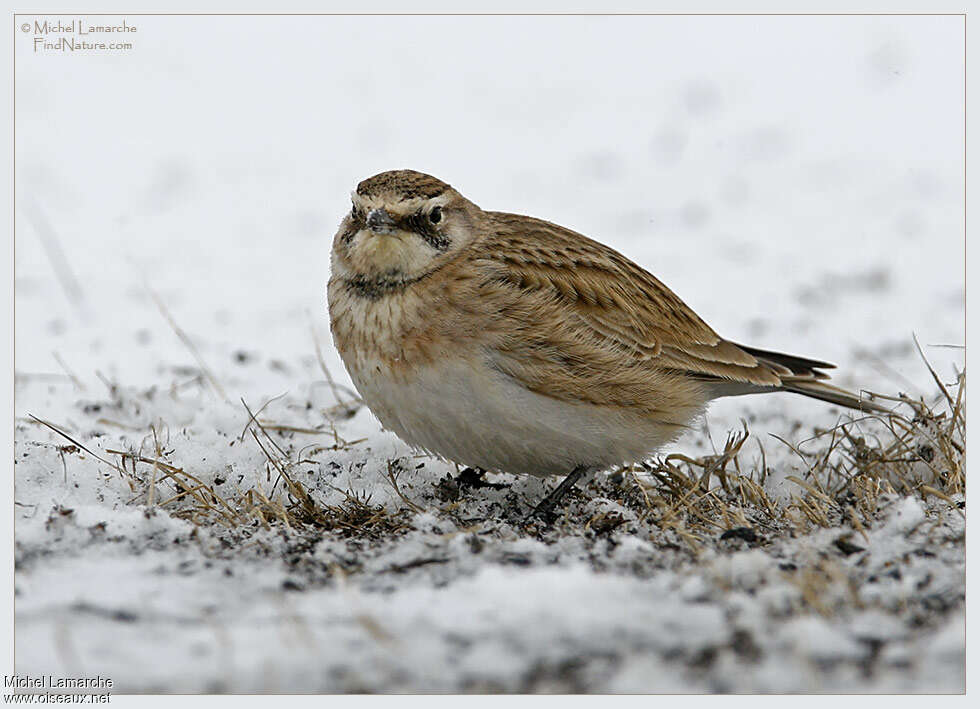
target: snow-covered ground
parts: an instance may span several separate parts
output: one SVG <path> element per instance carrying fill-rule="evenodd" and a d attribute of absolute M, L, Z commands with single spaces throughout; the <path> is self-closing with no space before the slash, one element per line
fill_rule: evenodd
<path fill-rule="evenodd" d="M 357 181 L 382 170 L 409 167 L 442 177 L 484 208 L 527 213 L 569 226 L 615 247 L 662 278 L 718 331 L 736 341 L 835 361 L 842 386 L 932 396 L 935 388 L 912 343 L 913 331 L 947 382 L 962 365 L 963 344 L 963 19 L 950 17 L 150 17 L 131 17 L 133 50 L 113 54 L 35 53 L 28 32 L 17 36 L 16 431 L 16 648 L 18 673 L 110 675 L 119 691 L 887 691 L 954 692 L 964 688 L 963 515 L 913 498 L 887 498 L 860 554 L 835 551 L 838 528 L 756 544 L 719 540 L 695 554 L 631 521 L 605 533 L 564 524 L 539 538 L 520 529 L 513 516 L 547 491 L 542 481 L 493 476 L 510 489 L 472 489 L 454 502 L 439 482 L 455 467 L 411 452 L 363 409 L 344 419 L 317 361 L 315 339 L 336 382 L 350 383 L 330 340 L 324 300 L 331 238 Z M 118 451 L 138 451 L 193 474 L 227 498 L 254 488 L 270 495 L 277 475 L 252 437 L 242 400 L 265 421 L 302 430 L 272 433 L 319 505 L 342 505 L 348 491 L 384 508 L 399 526 L 367 537 L 284 527 L 193 522 L 171 516 L 173 488 L 148 462 L 118 470 Z M 744 418 L 765 450 L 776 496 L 802 463 L 767 433 L 795 441 L 834 424 L 841 413 L 819 402 L 777 395 L 718 401 L 706 419 L 716 445 Z M 700 456 L 712 444 L 697 430 L 670 449 Z M 830 579 L 816 602 L 798 579 L 811 569 Z M 572 503 L 597 514 L 616 504 L 601 497 Z M 30 416 L 52 423 L 92 452 L 76 449 Z M 384 476 L 393 464 L 404 501 Z"/>

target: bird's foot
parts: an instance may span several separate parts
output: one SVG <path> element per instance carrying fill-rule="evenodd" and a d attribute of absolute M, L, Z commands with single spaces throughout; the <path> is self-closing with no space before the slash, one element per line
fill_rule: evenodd
<path fill-rule="evenodd" d="M 525 519 L 524 523 L 529 523 L 536 518 L 548 525 L 552 524 L 556 519 L 555 508 L 565 496 L 588 471 L 583 465 L 576 468 L 555 488 L 543 499 Z"/>
<path fill-rule="evenodd" d="M 493 483 L 485 480 L 485 471 L 481 469 L 468 467 L 459 473 L 455 480 L 461 489 L 466 488 L 488 488 L 496 490 L 505 489 L 511 486 L 504 483 Z"/>

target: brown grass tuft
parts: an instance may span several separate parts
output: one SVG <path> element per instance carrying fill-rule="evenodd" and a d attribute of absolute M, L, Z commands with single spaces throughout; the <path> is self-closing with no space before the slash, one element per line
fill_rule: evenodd
<path fill-rule="evenodd" d="M 696 458 L 673 454 L 642 465 L 643 477 L 630 470 L 642 494 L 644 516 L 661 529 L 671 530 L 694 551 L 723 531 L 744 529 L 806 533 L 816 527 L 849 526 L 862 537 L 878 512 L 882 493 L 914 494 L 960 512 L 965 491 L 965 374 L 960 373 L 951 391 L 926 362 L 941 393 L 932 405 L 903 395 L 892 397 L 873 393 L 873 398 L 897 404 L 892 412 L 848 418 L 837 425 L 795 445 L 774 435 L 802 461 L 806 472 L 784 478 L 800 489 L 786 500 L 775 500 L 763 486 L 771 472 L 760 442 L 761 460 L 754 470 L 743 471 L 740 455 L 749 435 L 743 421 L 743 430 L 730 434 L 722 453 Z"/>

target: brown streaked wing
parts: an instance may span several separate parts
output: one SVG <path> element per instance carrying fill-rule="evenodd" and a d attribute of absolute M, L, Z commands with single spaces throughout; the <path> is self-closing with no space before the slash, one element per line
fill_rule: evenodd
<path fill-rule="evenodd" d="M 528 291 L 537 292 L 547 291 L 594 334 L 596 342 L 619 354 L 628 353 L 638 360 L 648 360 L 663 368 L 676 370 L 707 378 L 720 378 L 766 386 L 780 386 L 780 374 L 790 375 L 792 371 L 779 362 L 761 363 L 756 357 L 718 335 L 672 291 L 652 275 L 616 251 L 573 231 L 539 219 L 506 213 L 488 212 L 493 229 L 480 247 L 485 256 L 481 261 L 498 280 Z"/>

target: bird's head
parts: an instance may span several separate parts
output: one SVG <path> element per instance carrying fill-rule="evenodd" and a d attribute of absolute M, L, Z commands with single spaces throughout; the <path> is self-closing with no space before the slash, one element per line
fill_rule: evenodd
<path fill-rule="evenodd" d="M 381 173 L 360 182 L 352 195 L 352 207 L 340 225 L 333 244 L 334 268 L 342 271 L 344 275 L 391 289 L 417 281 L 454 259 L 474 238 L 480 210 L 449 185 L 430 175 L 410 170 L 395 170 Z"/>

